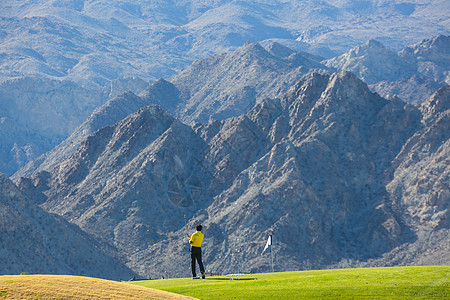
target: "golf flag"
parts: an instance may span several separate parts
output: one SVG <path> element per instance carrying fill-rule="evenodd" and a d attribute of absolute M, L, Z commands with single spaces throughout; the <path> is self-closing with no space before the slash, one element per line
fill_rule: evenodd
<path fill-rule="evenodd" d="M 264 248 L 263 253 L 264 253 L 266 249 L 267 249 L 269 245 L 272 245 L 272 235 L 269 235 L 268 239 Z"/>

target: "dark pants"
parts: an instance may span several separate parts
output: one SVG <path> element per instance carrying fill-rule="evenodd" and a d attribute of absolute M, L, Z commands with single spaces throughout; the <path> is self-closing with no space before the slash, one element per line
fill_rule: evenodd
<path fill-rule="evenodd" d="M 193 277 L 196 277 L 196 265 L 195 261 L 197 260 L 199 265 L 200 270 L 202 274 L 203 275 L 205 271 L 204 268 L 202 261 L 201 248 L 202 247 L 191 247 L 190 251 L 191 253 L 191 268 Z"/>

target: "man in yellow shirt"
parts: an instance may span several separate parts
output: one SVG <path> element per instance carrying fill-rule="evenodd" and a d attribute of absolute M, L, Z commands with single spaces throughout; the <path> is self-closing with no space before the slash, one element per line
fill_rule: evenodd
<path fill-rule="evenodd" d="M 197 259 L 199 266 L 202 276 L 202 278 L 205 279 L 205 270 L 202 262 L 201 249 L 202 242 L 204 238 L 204 236 L 202 232 L 201 233 L 202 227 L 202 225 L 197 225 L 196 228 L 197 231 L 191 236 L 187 235 L 188 236 L 191 247 L 190 251 L 191 255 L 191 267 L 193 278 L 194 279 L 199 279 L 196 274 L 196 264 L 195 262 Z"/>

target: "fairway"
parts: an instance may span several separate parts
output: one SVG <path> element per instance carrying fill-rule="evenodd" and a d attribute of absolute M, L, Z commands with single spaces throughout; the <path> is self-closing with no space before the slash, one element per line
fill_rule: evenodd
<path fill-rule="evenodd" d="M 6 275 L 0 277 L 0 299 L 99 299 L 189 299 L 188 297 L 163 291 L 151 289 L 130 285 L 126 283 L 119 282 L 87 277 L 59 275 Z"/>
<path fill-rule="evenodd" d="M 381 268 L 344 269 L 328 270 L 253 274 L 242 276 L 238 279 L 224 276 L 208 277 L 204 280 L 195 280 L 188 278 L 157 280 L 135 282 L 132 284 L 168 291 L 201 299 L 291 299 L 314 298 L 351 298 L 358 299 L 362 298 L 377 299 L 450 299 L 450 267 L 403 267 Z"/>

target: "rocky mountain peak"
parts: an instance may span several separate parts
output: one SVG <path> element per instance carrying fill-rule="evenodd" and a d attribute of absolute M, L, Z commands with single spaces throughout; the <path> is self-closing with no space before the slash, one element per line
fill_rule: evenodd
<path fill-rule="evenodd" d="M 110 121 L 116 119 L 112 116 L 123 111 L 129 111 L 125 108 L 132 106 L 135 106 L 136 103 L 141 104 L 143 101 L 137 95 L 130 91 L 127 91 L 112 99 L 108 100 L 105 104 L 98 107 L 87 120 L 88 121 L 81 125 L 82 127 L 87 125 L 86 123 L 90 124 L 94 128 L 98 129 L 105 126 L 111 125 Z"/>
<path fill-rule="evenodd" d="M 138 111 L 129 115 L 117 124 L 118 129 L 122 127 L 130 131 L 130 134 L 136 129 L 140 128 L 144 126 L 144 123 L 147 127 L 147 122 L 155 122 L 166 121 L 171 122 L 175 120 L 175 119 L 158 105 L 151 105 L 140 108 Z M 131 126 L 137 127 L 133 129 L 130 129 L 130 125 Z"/>
<path fill-rule="evenodd" d="M 292 86 L 281 98 L 281 102 L 284 107 L 293 106 L 297 105 L 298 103 L 302 103 L 295 108 L 292 107 L 288 110 L 292 113 L 294 110 L 297 114 L 298 110 L 305 111 L 312 107 L 317 99 L 318 99 L 326 86 L 328 85 L 329 75 L 322 75 L 315 72 L 311 72 L 302 77 L 302 79 Z"/>
<path fill-rule="evenodd" d="M 174 112 L 181 101 L 180 98 L 180 92 L 172 83 L 161 78 L 148 86 L 139 96 L 149 104 L 154 104 L 158 105 L 165 110 L 169 112 Z"/>
<path fill-rule="evenodd" d="M 330 76 L 328 85 L 322 95 L 322 99 L 336 99 L 339 101 L 357 101 L 368 100 L 370 95 L 372 94 L 367 85 L 352 72 L 344 71 L 340 71 L 342 72 L 334 73 Z"/>
<path fill-rule="evenodd" d="M 115 131 L 109 145 L 114 149 L 116 142 L 118 147 L 123 147 L 125 142 L 127 142 L 131 139 L 137 138 L 141 139 L 148 135 L 151 140 L 155 138 L 152 133 L 155 131 L 157 136 L 166 130 L 175 119 L 172 117 L 158 106 L 156 105 L 144 107 L 130 115 L 115 125 Z M 146 135 L 142 136 L 143 132 Z"/>
<path fill-rule="evenodd" d="M 257 43 L 248 43 L 233 52 L 218 55 L 196 62 L 172 78 L 172 82 L 180 92 L 180 97 L 184 100 L 183 105 L 178 108 L 177 115 L 181 120 L 187 123 L 197 122 L 206 123 L 211 120 L 221 120 L 247 113 L 256 102 L 256 99 L 268 97 L 273 98 L 280 95 L 289 89 L 290 85 L 296 82 L 311 69 L 327 70 L 314 56 L 295 53 L 286 58 L 273 55 Z"/>
<path fill-rule="evenodd" d="M 356 56 L 360 56 L 367 55 L 371 53 L 375 53 L 379 52 L 386 51 L 386 47 L 381 43 L 377 40 L 371 39 L 361 46 L 358 46 L 349 51 L 350 55 L 354 54 Z"/>
<path fill-rule="evenodd" d="M 261 128 L 263 132 L 267 132 L 270 128 L 275 120 L 283 113 L 283 109 L 279 100 L 269 99 L 265 98 L 254 106 L 247 114 L 250 120 L 251 120 Z"/>
<path fill-rule="evenodd" d="M 129 91 L 127 91 L 116 97 L 107 101 L 107 102 L 95 109 L 93 113 L 64 141 L 59 145 L 50 151 L 42 155 L 30 163 L 15 174 L 13 178 L 17 179 L 21 177 L 27 177 L 39 171 L 52 169 L 56 165 L 72 154 L 87 137 L 102 128 L 113 125 L 143 107 L 151 104 Z"/>
<path fill-rule="evenodd" d="M 279 57 L 284 58 L 288 57 L 294 53 L 296 52 L 293 50 L 277 42 L 273 42 L 266 47 L 266 50 L 273 55 Z"/>
<path fill-rule="evenodd" d="M 235 52 L 239 55 L 243 55 L 254 56 L 252 55 L 264 57 L 270 54 L 267 50 L 258 43 L 248 42 L 247 42 Z"/>
<path fill-rule="evenodd" d="M 346 53 L 338 57 L 342 58 L 341 59 L 345 58 L 347 61 L 347 63 L 349 63 L 351 59 L 367 57 L 368 56 L 378 55 L 383 54 L 389 51 L 383 44 L 376 40 L 372 39 L 362 45 L 354 47 Z"/>

